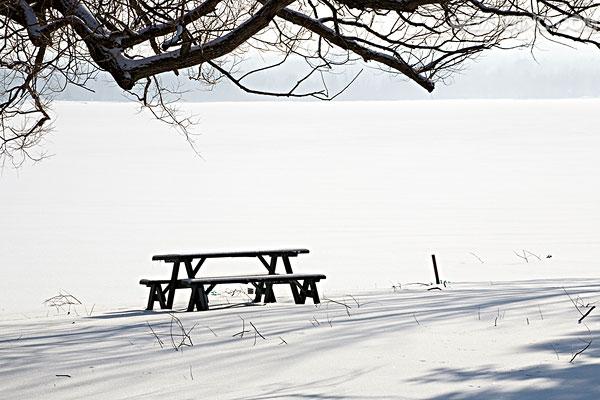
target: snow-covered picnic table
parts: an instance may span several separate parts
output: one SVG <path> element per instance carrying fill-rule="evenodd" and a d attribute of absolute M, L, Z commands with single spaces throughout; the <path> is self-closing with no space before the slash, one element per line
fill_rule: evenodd
<path fill-rule="evenodd" d="M 273 250 L 198 253 L 194 254 L 166 254 L 153 256 L 151 260 L 169 262 L 172 267 L 170 279 L 159 280 L 141 279 L 140 284 L 148 286 L 150 290 L 147 309 L 152 310 L 155 302 L 158 302 L 161 308 L 172 309 L 176 290 L 190 287 L 191 291 L 188 307 L 188 311 L 208 309 L 208 294 L 219 284 L 245 283 L 254 285 L 256 289 L 254 302 L 260 302 L 264 298 L 265 303 L 277 302 L 272 288 L 273 284 L 289 284 L 295 304 L 304 304 L 308 297 L 312 298 L 315 304 L 319 303 L 319 299 L 316 282 L 326 278 L 323 274 L 294 274 L 289 258 L 309 253 L 309 249 L 280 249 Z M 206 260 L 215 258 L 257 258 L 267 270 L 269 274 L 259 275 L 247 275 L 208 277 L 197 278 L 198 272 Z M 282 260 L 285 273 L 281 274 L 276 273 L 278 259 Z M 179 272 L 182 264 L 185 268 L 187 279 L 179 279 Z"/>

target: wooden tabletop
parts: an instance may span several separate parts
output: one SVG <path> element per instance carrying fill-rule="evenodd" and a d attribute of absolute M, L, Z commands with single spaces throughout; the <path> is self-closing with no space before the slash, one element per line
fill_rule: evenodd
<path fill-rule="evenodd" d="M 218 258 L 241 257 L 275 256 L 283 256 L 294 257 L 300 254 L 310 253 L 308 249 L 276 249 L 274 250 L 244 251 L 222 252 L 199 253 L 189 254 L 174 254 L 154 255 L 152 258 L 153 261 L 162 261 L 171 262 L 194 259 L 201 258 Z"/>

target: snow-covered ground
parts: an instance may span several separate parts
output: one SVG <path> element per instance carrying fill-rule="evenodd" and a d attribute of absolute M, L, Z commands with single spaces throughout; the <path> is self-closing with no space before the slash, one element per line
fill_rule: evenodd
<path fill-rule="evenodd" d="M 406 285 L 401 289 L 382 289 L 327 296 L 320 306 L 308 305 L 297 306 L 288 302 L 259 306 L 233 307 L 229 304 L 245 300 L 239 297 L 211 296 L 213 311 L 175 314 L 189 334 L 192 346 L 181 346 L 180 328 L 171 326 L 172 317 L 167 312 L 145 312 L 133 307 L 104 312 L 92 311 L 89 306 L 72 308 L 70 316 L 50 309 L 49 316 L 15 315 L 0 322 L 0 397 L 4 399 L 198 399 L 537 399 L 600 399 L 600 386 L 596 383 L 600 369 L 599 314 L 595 310 L 579 325 L 580 312 L 585 312 L 600 299 L 600 279 L 453 284 L 441 291 L 429 291 L 417 285 Z M 574 355 L 585 347 L 591 339 L 593 343 L 570 363 Z"/>

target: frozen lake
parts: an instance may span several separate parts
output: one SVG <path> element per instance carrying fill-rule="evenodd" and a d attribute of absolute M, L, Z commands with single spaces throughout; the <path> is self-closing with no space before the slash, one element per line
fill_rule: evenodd
<path fill-rule="evenodd" d="M 182 137 L 144 114 L 136 114 L 136 105 L 124 103 L 56 103 L 55 129 L 46 147 L 54 157 L 15 172 L 6 167 L 0 180 L 0 263 L 2 270 L 0 311 L 11 312 L 40 309 L 42 301 L 63 289 L 100 306 L 145 305 L 146 289 L 136 284 L 141 277 L 166 277 L 169 268 L 149 260 L 154 253 L 289 247 L 309 247 L 311 254 L 295 259 L 297 272 L 324 272 L 328 277 L 321 287 L 328 291 L 389 287 L 396 282 L 432 281 L 430 254 L 436 253 L 443 278 L 452 281 L 505 280 L 597 276 L 600 256 L 600 190 L 596 182 L 600 174 L 599 100 L 512 101 L 508 100 L 466 101 L 345 102 L 333 103 L 208 103 L 188 105 L 201 119 L 196 142 L 199 158 Z M 206 274 L 261 271 L 261 266 L 206 264 Z M 536 254 L 526 262 L 512 252 L 524 249 Z"/>

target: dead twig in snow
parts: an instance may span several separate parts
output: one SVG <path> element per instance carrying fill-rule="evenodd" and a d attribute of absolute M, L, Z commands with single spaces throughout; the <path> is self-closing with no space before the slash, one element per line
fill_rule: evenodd
<path fill-rule="evenodd" d="M 349 294 L 347 295 L 352 298 L 352 299 L 356 304 L 358 309 L 359 307 L 360 309 L 361 304 L 359 302 L 353 295 Z"/>
<path fill-rule="evenodd" d="M 552 347 L 557 357 L 557 360 L 560 360 L 559 353 L 557 347 L 553 344 L 552 343 Z"/>
<path fill-rule="evenodd" d="M 580 351 L 575 352 L 569 362 L 569 363 L 573 363 L 576 357 L 583 353 L 590 347 L 593 342 L 592 335 L 590 330 L 588 326 L 584 323 L 584 325 L 587 331 L 589 339 L 579 339 L 586 345 L 579 350 Z M 581 317 L 578 321 L 579 325 L 583 320 L 595 307 L 595 306 L 591 308 L 588 312 L 584 314 L 580 309 L 578 305 L 569 294 L 563 286 L 563 290 L 570 300 L 576 309 L 581 315 Z"/>
<path fill-rule="evenodd" d="M 254 340 L 254 344 L 252 345 L 256 345 L 257 337 L 257 335 L 261 337 L 263 340 L 267 340 L 258 330 L 252 322 L 250 322 L 250 324 L 254 330 L 255 331 Z"/>
<path fill-rule="evenodd" d="M 212 329 L 208 326 L 206 326 L 207 329 L 211 331 L 212 334 L 216 337 L 217 337 L 219 336 L 215 333 L 213 329 Z"/>
<path fill-rule="evenodd" d="M 540 257 L 534 253 L 531 252 L 527 250 L 523 249 L 524 255 L 525 253 L 530 255 L 536 258 L 540 261 L 542 260 L 541 257 Z"/>
<path fill-rule="evenodd" d="M 577 304 L 566 290 L 564 287 L 562 288 L 565 293 L 568 297 L 578 312 L 583 316 L 583 312 L 582 312 Z"/>
<path fill-rule="evenodd" d="M 182 346 L 190 347 L 194 345 L 193 344 L 190 334 L 197 325 L 198 324 L 194 324 L 188 331 L 184 326 L 181 320 L 173 314 L 169 313 L 171 317 L 170 330 L 170 336 L 171 340 L 174 350 L 179 351 Z M 173 329 L 174 323 L 179 329 L 180 333 L 174 333 Z M 175 339 L 177 337 L 181 339 L 176 344 Z"/>
<path fill-rule="evenodd" d="M 483 264 L 484 262 L 478 255 L 473 252 L 469 252 L 469 254 L 476 258 L 479 262 Z"/>
<path fill-rule="evenodd" d="M 582 308 L 587 308 L 591 306 L 597 302 L 587 302 L 582 298 L 578 295 L 576 299 L 576 303 Z"/>
<path fill-rule="evenodd" d="M 279 338 L 281 341 L 282 342 L 278 344 L 280 345 L 284 344 L 286 345 L 288 344 L 287 341 L 285 341 L 280 335 Z"/>
<path fill-rule="evenodd" d="M 538 259 L 538 261 L 539 261 L 543 260 L 536 254 L 532 252 L 525 249 L 521 249 L 522 255 L 518 253 L 519 252 L 513 250 L 513 253 L 520 258 L 525 260 L 528 264 L 529 263 L 529 259 L 528 255 L 532 256 Z"/>
<path fill-rule="evenodd" d="M 578 324 L 581 324 L 582 321 L 596 308 L 596 306 L 592 306 L 578 321 Z"/>
<path fill-rule="evenodd" d="M 345 309 L 345 310 L 349 318 L 350 317 L 351 317 L 349 310 L 349 309 L 353 308 L 345 303 L 334 300 L 328 298 L 324 298 L 324 300 L 340 305 L 346 308 Z"/>
<path fill-rule="evenodd" d="M 592 339 L 587 340 L 589 341 L 583 341 L 586 343 L 585 347 L 584 347 L 575 353 L 570 360 L 569 363 L 573 363 L 573 362 L 577 356 L 578 356 L 587 350 L 591 345 L 593 341 L 592 340 Z"/>
<path fill-rule="evenodd" d="M 43 304 L 49 307 L 56 308 L 57 314 L 62 310 L 69 314 L 70 314 L 71 309 L 70 309 L 72 305 L 81 305 L 82 303 L 78 298 L 67 292 L 59 289 L 59 294 L 55 296 L 49 298 L 43 301 Z M 68 306 L 67 310 L 64 306 Z"/>
<path fill-rule="evenodd" d="M 513 249 L 513 253 L 520 258 L 525 260 L 528 264 L 529 262 L 529 260 L 525 252 L 523 250 L 523 255 L 521 255 L 515 251 Z"/>
<path fill-rule="evenodd" d="M 421 325 L 416 316 L 414 312 L 413 314 L 412 314 L 415 321 L 419 326 Z"/>
<path fill-rule="evenodd" d="M 245 320 L 240 315 L 239 317 L 242 321 L 242 330 L 239 332 L 232 335 L 232 337 L 240 336 L 240 339 L 243 338 L 243 337 L 245 333 L 249 333 L 251 331 L 246 330 L 245 327 Z"/>
<path fill-rule="evenodd" d="M 148 321 L 147 320 L 147 324 L 151 332 L 156 339 L 162 350 L 163 347 L 164 349 L 164 344 L 160 337 L 159 337 L 153 329 L 151 325 L 150 325 Z"/>
<path fill-rule="evenodd" d="M 88 311 L 86 306 L 85 304 L 83 305 L 86 313 L 88 317 L 91 317 L 95 307 L 95 305 L 94 303 L 88 313 Z"/>

